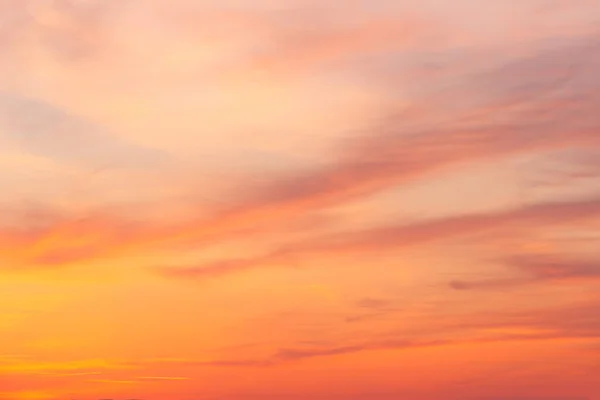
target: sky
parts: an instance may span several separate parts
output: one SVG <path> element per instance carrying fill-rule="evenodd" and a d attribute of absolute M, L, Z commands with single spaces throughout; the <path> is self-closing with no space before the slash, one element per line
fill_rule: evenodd
<path fill-rule="evenodd" d="M 600 400 L 600 73 L 600 2 L 593 0 L 424 0 L 413 2 L 382 0 L 332 2 L 305 0 L 1 0 L 0 17 L 0 400 Z"/>

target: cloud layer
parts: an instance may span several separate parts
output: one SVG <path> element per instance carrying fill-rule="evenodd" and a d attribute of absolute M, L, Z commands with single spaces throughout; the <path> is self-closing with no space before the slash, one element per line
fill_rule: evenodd
<path fill-rule="evenodd" d="M 82 398 L 230 399 L 249 398 L 314 399 L 593 399 L 599 396 L 597 350 L 600 337 L 598 318 L 600 199 L 600 96 L 598 22 L 600 10 L 594 1 L 459 1 L 449 4 L 428 0 L 418 7 L 386 1 L 350 2 L 343 7 L 304 1 L 139 1 L 0 1 L 0 275 L 0 400 Z"/>

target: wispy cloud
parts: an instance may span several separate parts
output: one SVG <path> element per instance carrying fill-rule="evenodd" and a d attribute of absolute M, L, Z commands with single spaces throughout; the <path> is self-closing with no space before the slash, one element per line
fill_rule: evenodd
<path fill-rule="evenodd" d="M 0 356 L 0 397 L 8 400 L 78 398 L 123 397 L 240 399 L 244 397 L 444 400 L 581 395 L 593 399 L 600 389 L 591 378 L 599 370 L 594 349 L 599 337 L 597 288 L 600 276 L 596 232 L 600 226 L 600 155 L 598 5 L 592 0 L 538 1 L 423 0 L 420 6 L 380 0 L 333 5 L 311 1 L 123 1 L 9 1 L 0 2 L 0 200 L 0 314 L 10 319 L 0 332 L 0 343 L 16 355 Z M 60 304 L 47 303 L 60 293 Z M 212 277 L 211 285 L 195 285 Z"/>
<path fill-rule="evenodd" d="M 235 195 L 241 202 L 225 207 L 211 216 L 178 227 L 149 234 L 149 239 L 133 236 L 124 243 L 181 239 L 200 240 L 216 240 L 257 224 L 268 228 L 269 222 L 286 221 L 363 196 L 368 195 L 463 164 L 480 162 L 532 152 L 566 147 L 598 145 L 596 131 L 598 127 L 594 112 L 597 101 L 595 88 L 598 84 L 584 65 L 595 62 L 595 41 L 585 38 L 561 49 L 522 58 L 516 58 L 507 63 L 467 77 L 464 83 L 427 96 L 378 126 L 367 126 L 363 137 L 341 145 L 337 161 L 326 167 L 297 174 L 275 177 L 265 186 Z M 7 114 L 11 129 L 26 129 L 27 124 L 35 123 L 35 138 L 20 132 L 21 142 L 33 151 L 73 161 L 98 164 L 112 159 L 120 166 L 132 159 L 141 167 L 140 160 L 145 159 L 151 164 L 161 158 L 158 153 L 129 146 L 105 134 L 96 134 L 97 128 L 84 127 L 85 123 L 64 115 L 48 106 L 28 100 L 7 98 Z M 454 110 L 445 121 L 438 123 L 427 122 L 431 115 L 440 115 L 449 110 Z M 56 130 L 50 143 L 40 129 Z M 556 59 L 568 59 L 569 63 L 559 64 L 547 62 Z M 132 151 L 141 152 L 139 156 L 132 157 Z M 46 118 L 37 118 L 40 111 Z M 23 104 L 29 110 L 24 115 Z"/>
<path fill-rule="evenodd" d="M 522 286 L 522 285 L 555 282 L 591 282 L 600 280 L 600 260 L 592 258 L 586 258 L 548 254 L 550 255 L 540 254 L 529 255 L 525 254 L 512 256 L 501 262 L 509 268 L 519 273 L 517 276 L 501 279 L 492 279 L 476 281 L 451 281 L 451 287 L 458 290 L 485 289 L 497 289 Z"/>
<path fill-rule="evenodd" d="M 327 237 L 320 237 L 305 243 L 298 243 L 278 249 L 261 257 L 256 258 L 225 261 L 211 265 L 183 268 L 172 268 L 169 274 L 174 276 L 203 277 L 216 276 L 239 271 L 276 265 L 294 265 L 294 261 L 302 257 L 313 257 L 325 254 L 336 254 L 374 252 L 385 250 L 399 250 L 403 248 L 429 244 L 449 239 L 508 229 L 528 228 L 541 229 L 551 226 L 558 226 L 596 218 L 600 215 L 600 201 L 593 199 L 581 201 L 540 204 L 509 210 L 480 214 L 456 216 L 411 224 L 401 224 L 397 226 L 390 226 L 351 233 L 337 234 Z"/>
<path fill-rule="evenodd" d="M 130 369 L 128 365 L 101 360 L 85 360 L 58 362 L 50 362 L 36 361 L 27 359 L 23 360 L 18 359 L 16 360 L 6 360 L 0 363 L 0 370 L 5 374 L 50 374 L 63 376 L 66 374 L 89 374 L 98 373 L 96 371 Z"/>
<path fill-rule="evenodd" d="M 42 100 L 26 97 L 20 94 L 0 91 L 0 122 L 3 128 L 0 135 L 1 140 L 18 147 L 27 152 L 61 162 L 93 170 L 106 167 L 126 169 L 143 169 L 157 163 L 165 163 L 169 158 L 157 149 L 144 148 L 125 141 L 98 124 L 74 115 Z"/>
<path fill-rule="evenodd" d="M 137 379 L 148 381 L 174 381 L 187 380 L 190 378 L 182 377 L 165 376 L 161 377 L 138 377 Z"/>
<path fill-rule="evenodd" d="M 411 332 L 391 331 L 377 339 L 365 341 L 350 340 L 346 343 L 341 343 L 317 346 L 302 346 L 283 348 L 263 360 L 263 365 L 268 366 L 320 357 L 333 357 L 348 354 L 389 349 L 396 350 L 451 346 L 466 344 L 476 344 L 529 341 L 581 340 L 585 341 L 596 340 L 600 337 L 600 325 L 595 317 L 594 311 L 598 304 L 597 300 L 555 308 L 546 308 L 533 313 L 526 311 L 501 311 L 484 315 L 475 313 L 451 320 L 444 318 L 439 319 L 434 315 L 418 330 Z M 248 365 L 261 365 L 257 362 Z M 398 311 L 392 310 L 392 315 Z"/>

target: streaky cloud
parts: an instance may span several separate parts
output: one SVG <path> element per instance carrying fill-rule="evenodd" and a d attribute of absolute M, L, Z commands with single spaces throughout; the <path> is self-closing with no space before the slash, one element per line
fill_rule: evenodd
<path fill-rule="evenodd" d="M 77 166 L 94 169 L 109 167 L 143 170 L 163 164 L 170 159 L 159 150 L 147 148 L 132 144 L 116 136 L 107 129 L 95 123 L 71 114 L 47 102 L 5 91 L 0 93 L 0 123 L 5 126 L 0 132 L 0 138 L 30 153 Z"/>
<path fill-rule="evenodd" d="M 505 257 L 499 261 L 508 268 L 520 273 L 516 276 L 511 278 L 467 281 L 454 281 L 450 283 L 451 287 L 457 290 L 498 289 L 504 289 L 514 287 L 520 287 L 529 284 L 571 282 L 600 282 L 600 259 L 579 256 L 547 254 L 519 254 Z"/>
<path fill-rule="evenodd" d="M 568 202 L 544 203 L 496 212 L 461 215 L 410 224 L 403 224 L 355 232 L 336 234 L 289 245 L 275 250 L 261 257 L 246 259 L 234 259 L 197 267 L 161 268 L 163 272 L 171 276 L 194 278 L 212 277 L 257 268 L 292 265 L 302 258 L 325 254 L 337 254 L 391 250 L 396 250 L 435 243 L 440 241 L 513 227 L 525 227 L 544 228 L 592 219 L 600 217 L 600 200 L 595 199 Z"/>

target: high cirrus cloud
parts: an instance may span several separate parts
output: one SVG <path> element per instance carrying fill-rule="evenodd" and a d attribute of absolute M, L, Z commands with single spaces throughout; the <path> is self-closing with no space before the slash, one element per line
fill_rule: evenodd
<path fill-rule="evenodd" d="M 598 146 L 596 109 L 599 101 L 597 88 L 599 84 L 593 66 L 597 65 L 598 43 L 589 37 L 582 37 L 552 49 L 524 57 L 516 56 L 491 68 L 480 70 L 453 80 L 459 83 L 444 86 L 416 99 L 409 107 L 397 110 L 377 124 L 367 125 L 360 136 L 341 143 L 335 162 L 303 172 L 271 177 L 268 183 L 241 192 L 226 194 L 231 200 L 207 217 L 190 218 L 188 222 L 159 226 L 137 226 L 118 219 L 100 221 L 107 231 L 120 232 L 116 241 L 106 237 L 98 241 L 98 234 L 86 228 L 73 243 L 86 242 L 65 247 L 82 223 L 79 217 L 61 219 L 60 227 L 51 225 L 14 240 L 29 248 L 40 241 L 55 244 L 42 246 L 43 250 L 36 258 L 40 264 L 55 264 L 106 255 L 116 255 L 165 242 L 197 241 L 206 242 L 230 239 L 246 229 L 267 231 L 276 225 L 303 218 L 308 214 L 338 205 L 360 197 L 366 197 L 417 179 L 422 179 L 457 166 L 566 147 Z M 34 132 L 25 131 L 29 124 L 22 113 L 6 112 L 7 121 L 21 145 L 34 152 L 81 163 L 111 159 L 125 163 L 133 150 L 151 163 L 157 159 L 157 153 L 131 147 L 106 135 L 97 135 L 92 128 L 78 128 L 78 132 L 65 132 L 79 126 L 82 122 L 72 123 L 63 115 L 47 111 L 53 120 L 41 126 L 35 125 Z M 45 130 L 59 128 L 50 139 Z M 47 241 L 46 235 L 61 237 L 59 241 Z M 14 107 L 14 100 L 6 97 L 6 106 Z M 548 62 L 556 59 L 567 60 L 556 63 Z M 20 98 L 20 103 L 35 104 Z M 229 261 L 225 269 L 233 270 Z M 63 142 L 56 142 L 57 133 Z M 2 236 L 11 237 L 10 231 Z"/>
<path fill-rule="evenodd" d="M 357 196 L 365 196 L 460 164 L 478 162 L 547 149 L 598 145 L 597 133 L 598 123 L 594 110 L 599 99 L 594 88 L 600 84 L 593 79 L 593 66 L 599 61 L 594 59 L 596 44 L 585 39 L 583 45 L 578 42 L 561 50 L 516 60 L 479 75 L 473 82 L 429 96 L 379 126 L 367 128 L 362 138 L 343 145 L 338 161 L 328 167 L 299 174 L 273 178 L 273 182 L 257 189 L 255 193 L 241 194 L 242 203 L 226 207 L 213 217 L 200 222 L 197 227 L 184 228 L 181 232 L 193 236 L 234 229 L 253 224 L 258 220 L 265 221 L 292 218 L 306 212 L 334 205 Z M 468 93 L 466 103 L 459 107 L 455 115 L 433 126 L 426 121 L 427 116 L 454 107 L 455 100 L 464 95 L 463 88 Z M 567 57 L 576 68 L 548 66 L 551 59 Z"/>
<path fill-rule="evenodd" d="M 503 289 L 530 284 L 556 282 L 589 282 L 600 281 L 600 260 L 595 258 L 576 256 L 547 254 L 526 255 L 515 255 L 504 260 L 502 264 L 518 273 L 515 277 L 470 281 L 451 281 L 451 287 L 458 290 Z"/>
<path fill-rule="evenodd" d="M 73 115 L 49 103 L 15 93 L 5 91 L 0 93 L 0 140 L 10 145 L 21 148 L 23 151 L 64 163 L 91 169 L 108 166 L 120 168 L 148 168 L 151 164 L 163 163 L 169 158 L 158 150 L 146 148 L 132 144 L 116 136 L 107 129 L 83 118 Z"/>
<path fill-rule="evenodd" d="M 543 229 L 597 219 L 600 215 L 600 200 L 592 199 L 580 201 L 539 204 L 511 210 L 469 215 L 462 215 L 409 224 L 401 224 L 397 226 L 388 226 L 351 233 L 334 234 L 330 236 L 320 237 L 277 249 L 261 257 L 223 261 L 210 265 L 202 265 L 195 267 L 166 269 L 168 273 L 176 276 L 205 277 L 228 274 L 234 272 L 257 268 L 281 265 L 294 265 L 295 260 L 326 254 L 360 253 L 387 250 L 397 250 L 408 247 L 430 244 L 450 239 L 476 235 L 487 232 L 497 232 L 507 229 L 524 228 Z"/>

